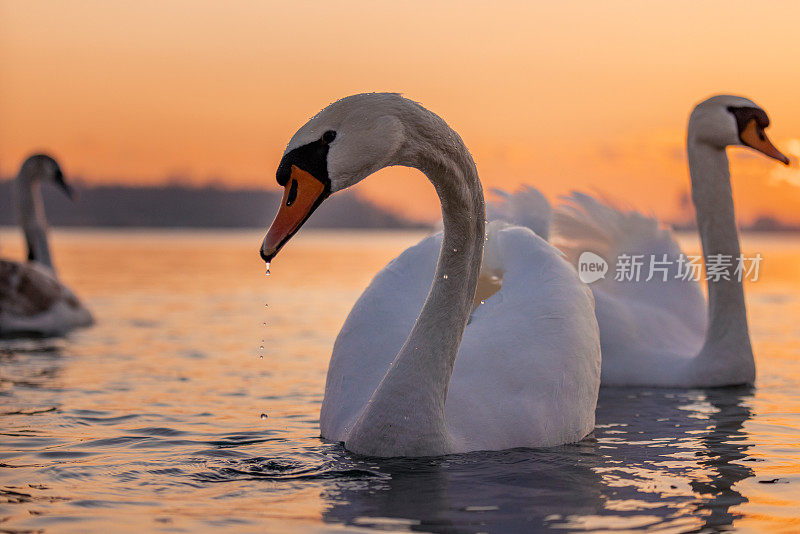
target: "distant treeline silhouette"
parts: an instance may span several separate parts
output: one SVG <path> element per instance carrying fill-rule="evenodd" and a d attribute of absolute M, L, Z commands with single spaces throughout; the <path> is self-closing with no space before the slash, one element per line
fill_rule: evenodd
<path fill-rule="evenodd" d="M 281 199 L 281 193 L 254 189 L 231 190 L 215 187 L 193 187 L 181 185 L 169 185 L 158 187 L 78 186 L 79 200 L 72 203 L 61 191 L 44 184 L 43 191 L 48 221 L 54 226 L 123 227 L 188 227 L 205 228 L 266 227 L 271 222 Z M 308 221 L 307 227 L 350 228 L 423 228 L 425 224 L 407 219 L 384 210 L 350 192 L 343 192 L 334 195 L 321 206 Z M 14 201 L 13 180 L 0 181 L 0 225 L 17 224 Z"/>

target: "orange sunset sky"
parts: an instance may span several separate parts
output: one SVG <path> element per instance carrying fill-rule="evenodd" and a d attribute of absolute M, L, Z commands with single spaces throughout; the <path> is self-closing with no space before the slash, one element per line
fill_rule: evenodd
<path fill-rule="evenodd" d="M 791 170 L 742 149 L 731 149 L 737 209 L 743 222 L 763 213 L 800 223 L 800 66 L 800 3 L 723 1 L 610 1 L 530 2 L 424 1 L 256 2 L 75 0 L 71 2 L 0 0 L 0 176 L 12 177 L 24 156 L 34 150 L 47 150 L 59 158 L 67 174 L 89 183 L 155 184 L 177 177 L 191 182 L 275 188 L 274 172 L 288 138 L 314 113 L 336 98 L 363 91 L 398 91 L 434 110 L 461 134 L 473 154 L 485 186 L 512 188 L 521 183 L 533 183 L 552 199 L 574 188 L 594 190 L 672 220 L 682 215 L 678 198 L 689 189 L 683 146 L 685 122 L 694 103 L 714 93 L 727 92 L 751 97 L 766 109 L 774 123 L 768 131 L 777 145 L 795 159 Z M 435 218 L 438 208 L 432 188 L 417 171 L 391 169 L 363 183 L 358 190 L 375 201 L 416 217 Z"/>

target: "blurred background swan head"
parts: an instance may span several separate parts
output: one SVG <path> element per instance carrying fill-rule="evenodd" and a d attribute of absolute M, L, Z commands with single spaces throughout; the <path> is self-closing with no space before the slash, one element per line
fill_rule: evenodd
<path fill-rule="evenodd" d="M 43 181 L 52 183 L 62 190 L 69 198 L 75 199 L 75 191 L 67 182 L 60 166 L 54 158 L 46 154 L 34 154 L 27 158 L 23 163 L 20 170 L 19 176 L 20 182 L 26 182 Z"/>

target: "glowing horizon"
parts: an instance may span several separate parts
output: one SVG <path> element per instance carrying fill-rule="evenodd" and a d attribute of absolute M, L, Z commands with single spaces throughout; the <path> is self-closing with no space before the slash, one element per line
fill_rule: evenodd
<path fill-rule="evenodd" d="M 155 185 L 179 175 L 198 185 L 213 182 L 230 187 L 276 187 L 273 172 L 288 139 L 305 120 L 334 99 L 361 91 L 399 91 L 442 116 L 464 139 L 476 160 L 485 189 L 531 183 L 553 200 L 573 189 L 596 190 L 622 203 L 673 220 L 683 215 L 679 199 L 690 189 L 682 145 L 686 120 L 693 104 L 714 93 L 735 93 L 752 98 L 767 110 L 773 123 L 768 132 L 777 145 L 795 159 L 790 170 L 744 149 L 730 149 L 737 212 L 744 223 L 762 214 L 800 223 L 800 170 L 800 111 L 794 103 L 800 72 L 785 66 L 800 50 L 795 27 L 800 5 L 776 0 L 756 9 L 748 2 L 676 2 L 657 6 L 620 1 L 598 4 L 584 0 L 560 6 L 515 2 L 499 7 L 476 2 L 423 3 L 355 2 L 332 5 L 303 1 L 293 3 L 117 2 L 90 0 L 71 3 L 0 3 L 0 176 L 12 176 L 27 153 L 44 149 L 59 158 L 66 172 L 94 184 Z M 437 198 L 418 171 L 390 169 L 358 186 L 361 193 L 380 204 L 412 216 L 430 219 L 438 215 Z"/>

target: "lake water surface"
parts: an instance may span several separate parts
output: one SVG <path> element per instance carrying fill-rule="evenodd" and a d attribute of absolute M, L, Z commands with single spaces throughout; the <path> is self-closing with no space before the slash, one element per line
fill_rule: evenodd
<path fill-rule="evenodd" d="M 332 342 L 350 307 L 374 274 L 391 258 L 421 237 L 420 233 L 354 232 L 303 232 L 281 253 L 267 278 L 258 253 L 262 232 L 61 231 L 53 232 L 54 255 L 62 277 L 96 313 L 97 325 L 63 339 L 0 342 L 0 532 L 275 532 L 406 531 L 439 532 L 621 531 L 637 529 L 671 532 L 726 530 L 800 532 L 800 237 L 745 235 L 744 253 L 762 253 L 761 280 L 746 287 L 758 373 L 757 387 L 702 390 L 601 389 L 595 434 L 578 444 L 542 450 L 523 449 L 414 460 L 363 459 L 319 438 L 318 415 Z M 16 230 L 0 230 L 2 256 L 23 256 Z M 697 239 L 686 238 L 686 251 L 697 251 Z"/>

